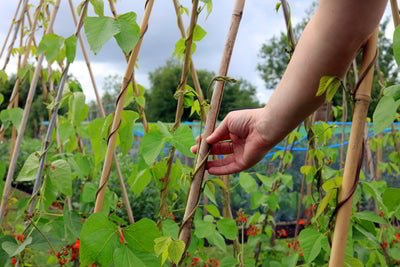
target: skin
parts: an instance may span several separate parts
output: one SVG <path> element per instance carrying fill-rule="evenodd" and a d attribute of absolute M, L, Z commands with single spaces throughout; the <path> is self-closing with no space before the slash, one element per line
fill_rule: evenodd
<path fill-rule="evenodd" d="M 265 107 L 257 109 L 235 111 L 228 114 L 217 129 L 206 140 L 212 147 L 211 154 L 218 155 L 228 155 L 223 158 L 207 162 L 208 173 L 216 175 L 221 175 L 235 173 L 249 168 L 261 160 L 269 149 L 278 143 L 300 123 L 324 102 L 324 96 L 317 97 L 316 94 L 321 76 L 330 76 L 343 77 L 359 49 L 375 31 L 384 12 L 388 0 L 321 0 L 319 8 L 306 27 L 300 39 L 290 62 L 279 84 Z M 197 146 L 193 146 L 191 152 L 196 153 Z"/>

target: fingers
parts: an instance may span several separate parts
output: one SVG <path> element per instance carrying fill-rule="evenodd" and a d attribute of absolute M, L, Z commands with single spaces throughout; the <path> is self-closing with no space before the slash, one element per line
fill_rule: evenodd
<path fill-rule="evenodd" d="M 215 129 L 213 133 L 208 137 L 206 141 L 210 144 L 214 144 L 220 141 L 223 141 L 229 139 L 229 130 L 227 126 L 227 124 L 224 119 L 224 121 L 219 125 L 219 127 Z"/>
<path fill-rule="evenodd" d="M 225 158 L 207 162 L 207 165 L 208 173 L 214 175 L 223 175 L 230 174 L 238 172 L 240 172 L 243 168 L 237 164 L 234 154 L 230 156 L 226 157 Z"/>
<path fill-rule="evenodd" d="M 234 153 L 234 150 L 233 143 L 230 141 L 226 142 L 222 142 L 214 144 L 212 146 L 211 150 L 210 155 L 226 155 Z M 199 149 L 199 144 L 195 144 L 197 145 L 191 147 L 192 154 L 193 153 L 197 153 L 198 147 Z"/>

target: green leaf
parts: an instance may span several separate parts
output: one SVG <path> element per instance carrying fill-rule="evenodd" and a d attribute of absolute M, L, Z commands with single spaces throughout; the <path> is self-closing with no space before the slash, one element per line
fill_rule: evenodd
<path fill-rule="evenodd" d="M 221 216 L 219 211 L 215 205 L 204 205 L 204 209 L 205 207 L 209 213 L 216 218 L 220 218 Z"/>
<path fill-rule="evenodd" d="M 196 220 L 195 223 L 195 229 L 194 234 L 199 238 L 203 238 L 207 237 L 211 233 L 215 231 L 215 225 L 211 222 L 200 220 Z"/>
<path fill-rule="evenodd" d="M 220 233 L 224 235 L 227 239 L 231 240 L 235 240 L 237 236 L 237 231 L 236 222 L 234 219 L 230 218 L 223 218 L 217 221 L 217 226 Z"/>
<path fill-rule="evenodd" d="M 376 237 L 367 230 L 361 226 L 357 224 L 354 224 L 353 227 L 363 235 L 370 241 L 374 243 L 377 246 L 379 246 L 379 242 Z"/>
<path fill-rule="evenodd" d="M 196 156 L 190 150 L 191 146 L 196 145 L 195 140 L 193 137 L 192 131 L 189 127 L 188 125 L 182 125 L 173 133 L 173 137 L 171 141 L 171 142 L 180 152 L 186 156 L 192 158 Z"/>
<path fill-rule="evenodd" d="M 220 261 L 220 267 L 229 267 L 236 266 L 238 265 L 238 261 L 234 258 L 232 256 L 228 256 L 224 258 Z"/>
<path fill-rule="evenodd" d="M 323 235 L 317 231 L 313 229 L 306 229 L 302 231 L 301 230 L 299 237 L 300 243 L 300 247 L 304 252 L 304 256 L 306 264 L 307 263 L 311 263 L 319 254 L 321 250 L 321 241 L 327 237 Z"/>
<path fill-rule="evenodd" d="M 400 66 L 400 25 L 396 26 L 393 37 L 393 52 L 397 65 Z"/>
<path fill-rule="evenodd" d="M 171 237 L 175 239 L 179 238 L 178 237 L 179 230 L 179 226 L 173 221 L 169 219 L 168 219 L 163 222 L 163 228 L 162 230 L 163 234 Z"/>
<path fill-rule="evenodd" d="M 274 193 L 272 193 L 267 195 L 267 202 L 268 208 L 272 210 L 274 213 L 279 207 L 279 201 L 277 195 Z"/>
<path fill-rule="evenodd" d="M 16 244 L 15 242 L 7 241 L 3 242 L 1 245 L 4 251 L 11 257 L 15 256 L 19 254 L 24 250 L 26 246 L 32 243 L 32 237 L 27 237 L 22 244 Z"/>
<path fill-rule="evenodd" d="M 56 186 L 59 191 L 65 195 L 70 196 L 72 196 L 72 178 L 71 169 L 69 165 L 66 160 L 62 159 L 54 161 L 53 161 L 50 166 L 48 172 L 49 178 L 54 185 Z"/>
<path fill-rule="evenodd" d="M 391 96 L 396 101 L 400 100 L 400 85 L 394 85 L 389 87 L 388 87 L 383 90 L 383 95 L 387 96 Z"/>
<path fill-rule="evenodd" d="M 8 81 L 8 77 L 7 73 L 3 70 L 0 70 L 0 82 L 3 83 L 7 82 Z M 0 103 L 1 105 L 1 100 Z"/>
<path fill-rule="evenodd" d="M 95 184 L 91 183 L 86 183 L 83 190 L 81 197 L 81 201 L 84 203 L 87 203 L 94 202 L 96 197 L 97 186 Z"/>
<path fill-rule="evenodd" d="M 39 167 L 39 163 L 40 157 L 39 152 L 35 152 L 31 154 L 30 154 L 26 160 L 16 180 L 20 182 L 25 181 L 32 181 L 36 179 L 36 172 Z"/>
<path fill-rule="evenodd" d="M 104 1 L 102 0 L 90 0 L 91 5 L 92 4 L 94 12 L 99 16 L 101 17 L 104 16 Z"/>
<path fill-rule="evenodd" d="M 265 203 L 268 197 L 261 192 L 257 191 L 252 194 L 251 205 L 251 209 L 257 209 L 260 205 Z"/>
<path fill-rule="evenodd" d="M 152 176 L 150 170 L 151 169 L 145 169 L 137 173 L 137 171 L 135 170 L 133 171 L 129 180 L 134 182 L 131 183 L 132 192 L 133 191 L 138 197 L 140 194 L 144 189 L 150 182 L 152 178 Z"/>
<path fill-rule="evenodd" d="M 325 209 L 333 198 L 334 198 L 335 194 L 335 192 L 334 190 L 330 190 L 324 197 L 320 204 L 318 208 L 318 210 L 316 214 L 316 217 L 318 217 L 323 213 Z"/>
<path fill-rule="evenodd" d="M 297 262 L 299 257 L 299 254 L 297 253 L 290 256 L 287 256 L 282 259 L 282 262 L 283 266 L 288 267 L 293 267 L 297 266 Z"/>
<path fill-rule="evenodd" d="M 316 95 L 319 96 L 324 95 L 322 94 L 326 93 L 326 101 L 331 101 L 336 92 L 339 87 L 341 83 L 340 79 L 336 77 L 327 76 L 323 76 L 320 80 L 319 88 Z"/>
<path fill-rule="evenodd" d="M 4 101 L 4 95 L 0 93 L 0 106 Z"/>
<path fill-rule="evenodd" d="M 390 96 L 383 96 L 379 101 L 374 112 L 373 117 L 373 122 L 375 123 L 374 127 L 376 132 L 378 133 L 385 129 L 386 127 L 390 126 L 396 117 L 397 109 L 400 105 L 400 101 L 396 101 Z"/>
<path fill-rule="evenodd" d="M 344 266 L 347 267 L 364 267 L 364 265 L 359 259 L 355 258 L 352 257 L 346 254 L 344 256 Z"/>
<path fill-rule="evenodd" d="M 64 42 L 64 38 L 55 34 L 52 33 L 44 35 L 39 45 L 38 53 L 40 54 L 44 53 L 48 62 L 52 62 L 56 60 L 58 55 L 59 55 L 61 48 Z"/>
<path fill-rule="evenodd" d="M 75 60 L 76 54 L 76 38 L 75 34 L 64 40 L 64 45 L 66 49 L 66 56 L 69 63 L 71 63 Z"/>
<path fill-rule="evenodd" d="M 90 215 L 88 219 L 84 224 L 80 236 L 80 255 L 81 265 L 86 266 L 95 262 L 102 266 L 109 266 L 112 262 L 113 254 L 114 250 L 119 246 L 119 240 L 118 227 L 114 224 L 109 221 L 107 217 L 104 213 L 95 213 Z"/>
<path fill-rule="evenodd" d="M 258 173 L 256 173 L 257 178 L 258 177 L 265 187 L 267 187 L 268 190 L 271 190 L 273 185 L 276 180 L 274 177 L 273 177 L 262 175 Z"/>
<path fill-rule="evenodd" d="M 131 225 L 124 230 L 126 240 L 130 249 L 150 252 L 154 254 L 154 242 L 156 238 L 160 237 L 160 234 L 155 222 L 146 218 L 144 218 L 139 221 Z"/>
<path fill-rule="evenodd" d="M 181 240 L 177 240 L 170 243 L 168 249 L 168 253 L 169 257 L 173 263 L 179 263 L 179 262 L 184 251 L 185 245 L 185 243 Z"/>
<path fill-rule="evenodd" d="M 125 245 L 124 246 L 116 248 L 113 254 L 113 260 L 114 266 L 118 266 L 123 267 L 121 266 L 132 267 L 147 267 L 147 265 L 140 259 Z"/>
<path fill-rule="evenodd" d="M 200 25 L 196 24 L 195 28 L 193 32 L 193 41 L 200 41 L 204 38 L 207 33 Z"/>
<path fill-rule="evenodd" d="M 171 237 L 167 236 L 164 236 L 157 238 L 154 240 L 155 244 L 154 248 L 155 252 L 156 255 L 159 256 L 162 254 L 166 251 L 168 251 L 168 248 L 170 244 L 172 241 Z"/>
<path fill-rule="evenodd" d="M 119 24 L 112 18 L 108 17 L 86 17 L 85 20 L 84 27 L 85 33 L 87 37 L 90 48 L 94 54 L 98 54 L 103 46 L 109 39 L 115 35 L 120 32 Z"/>
<path fill-rule="evenodd" d="M 210 234 L 206 237 L 209 243 L 216 246 L 222 250 L 222 251 L 226 251 L 226 246 L 225 241 L 221 234 L 214 229 Z"/>
<path fill-rule="evenodd" d="M 248 193 L 252 193 L 257 190 L 257 184 L 253 177 L 249 174 L 244 172 L 241 172 L 240 175 L 240 184 L 247 194 Z"/>
<path fill-rule="evenodd" d="M 387 223 L 384 218 L 381 217 L 377 215 L 373 212 L 369 211 L 361 211 L 363 212 L 358 212 L 354 214 L 353 213 L 353 218 L 357 218 L 363 220 L 369 221 L 382 224 L 386 224 Z"/>
<path fill-rule="evenodd" d="M 397 209 L 400 202 L 400 189 L 396 188 L 388 188 L 384 191 L 383 196 L 383 202 L 388 209 L 389 212 L 394 211 Z"/>
<path fill-rule="evenodd" d="M 130 110 L 123 110 L 121 116 L 121 123 L 119 131 L 120 139 L 120 148 L 123 153 L 126 154 L 132 149 L 133 135 L 133 126 L 136 121 L 140 117 L 138 113 Z"/>
<path fill-rule="evenodd" d="M 87 111 L 85 115 L 85 106 L 87 106 L 85 103 L 85 95 L 81 92 L 75 92 L 70 96 L 69 101 L 69 109 L 68 116 L 71 121 L 72 119 L 73 125 L 78 126 L 84 120 L 87 115 Z M 98 135 L 99 133 L 100 132 L 95 133 Z"/>
<path fill-rule="evenodd" d="M 397 261 L 400 261 L 400 248 L 396 247 L 392 247 L 394 248 L 389 248 L 388 251 L 389 255 L 394 259 Z"/>
<path fill-rule="evenodd" d="M 140 28 L 136 22 L 136 13 L 132 12 L 129 12 L 124 14 L 120 15 L 116 18 L 116 22 L 119 26 L 120 32 L 115 35 L 115 38 L 120 47 L 121 47 L 126 54 L 128 54 L 136 44 L 138 41 L 140 37 Z"/>
<path fill-rule="evenodd" d="M 64 209 L 64 215 L 63 219 L 64 219 L 65 240 L 67 240 L 72 243 L 73 242 L 78 238 L 80 234 L 81 226 L 80 216 L 76 213 L 67 209 Z"/>
<path fill-rule="evenodd" d="M 15 126 L 17 130 L 19 130 L 20 124 L 21 121 L 23 116 L 24 110 L 20 108 L 13 108 L 9 109 L 5 109 L 0 112 L 0 120 L 4 123 L 2 124 L 10 123 L 14 126 Z"/>
<path fill-rule="evenodd" d="M 6 263 L 9 259 L 10 258 L 6 251 L 4 251 L 0 245 L 0 266 L 6 266 Z M 15 238 L 10 235 L 3 235 L 5 236 L 0 236 L 0 244 L 2 244 L 5 242 L 10 242 L 16 244 L 17 244 Z"/>
<path fill-rule="evenodd" d="M 156 159 L 164 145 L 165 140 L 164 139 L 165 136 L 158 130 L 153 130 L 155 131 L 150 131 L 146 134 L 144 136 L 140 144 L 140 154 L 148 166 L 151 166 Z"/>

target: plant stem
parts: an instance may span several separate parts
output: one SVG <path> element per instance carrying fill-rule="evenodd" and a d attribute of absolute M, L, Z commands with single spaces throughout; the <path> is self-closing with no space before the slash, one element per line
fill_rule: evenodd
<path fill-rule="evenodd" d="M 204 163 L 209 153 L 210 146 L 204 140 L 214 131 L 217 118 L 219 113 L 220 105 L 223 96 L 224 84 L 224 80 L 220 81 L 217 81 L 216 84 L 211 101 L 211 107 L 207 119 L 203 140 L 200 145 L 200 148 L 198 152 L 198 159 L 196 163 L 196 168 L 197 172 L 193 179 L 190 189 L 180 234 L 180 240 L 185 241 L 185 251 L 181 260 L 185 257 L 191 239 L 192 229 L 192 217 L 200 196 L 202 183 L 205 170 L 205 165 Z M 225 77 L 227 74 L 230 61 L 234 45 L 243 11 L 245 0 L 236 0 L 232 16 L 232 20 L 228 35 L 224 49 L 224 54 L 221 61 L 219 75 Z"/>
<path fill-rule="evenodd" d="M 0 208 L 0 223 L 3 224 L 4 215 L 8 202 L 8 197 L 11 186 L 12 179 L 14 174 L 18 156 L 20 151 L 20 145 L 23 138 L 25 129 L 27 122 L 30 109 L 32 105 L 33 97 L 35 93 L 38 80 L 44 56 L 45 55 L 41 54 L 38 59 L 36 67 L 31 83 L 23 115 L 19 129 L 15 147 L 13 153 L 9 167 L 5 184 L 4 188 L 3 197 Z M 56 15 L 58 11 L 60 0 L 56 0 L 56 2 L 53 7 L 51 19 L 49 25 L 50 29 L 54 23 Z"/>
<path fill-rule="evenodd" d="M 360 155 L 363 139 L 365 119 L 367 114 L 370 99 L 373 75 L 373 69 L 371 68 L 361 83 L 361 84 L 355 95 L 355 106 L 353 116 L 352 131 L 350 136 L 342 186 L 341 185 L 340 199 L 342 202 L 350 193 L 356 180 L 357 166 L 360 159 Z M 329 267 L 338 267 L 344 265 L 344 250 L 347 246 L 348 228 L 351 223 L 350 221 L 352 210 L 352 197 L 350 197 L 348 201 L 340 208 L 337 215 L 335 229 L 333 239 L 331 257 L 329 263 Z M 361 66 L 361 73 L 365 72 L 374 58 L 376 51 L 377 30 L 369 39 L 364 49 L 363 58 Z"/>

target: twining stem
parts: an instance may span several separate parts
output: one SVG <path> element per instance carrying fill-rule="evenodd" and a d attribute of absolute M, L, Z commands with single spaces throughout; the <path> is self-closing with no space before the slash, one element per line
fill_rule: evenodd
<path fill-rule="evenodd" d="M 78 34 L 79 43 L 87 66 L 93 89 L 96 97 L 96 101 L 100 111 L 100 117 L 105 117 L 105 113 L 103 105 L 99 94 L 97 89 L 97 85 L 95 80 L 89 59 L 87 50 L 85 47 L 83 39 L 81 35 L 82 34 Z M 113 156 L 115 163 L 117 176 L 119 179 L 121 191 L 122 192 L 124 205 L 126 209 L 129 223 L 132 224 L 134 223 L 134 218 L 131 206 L 129 200 L 128 193 L 125 184 L 123 175 L 115 151 L 114 152 Z M 77 25 L 77 20 L 74 6 L 72 0 L 68 0 L 69 5 L 75 25 Z"/>
<path fill-rule="evenodd" d="M 355 95 L 355 104 L 353 116 L 352 129 L 349 142 L 344 172 L 343 182 L 341 188 L 340 197 L 340 201 L 344 200 L 349 194 L 351 192 L 356 179 L 356 175 L 362 146 L 364 130 L 365 119 L 367 115 L 368 107 L 370 100 L 373 75 L 373 68 L 370 68 L 367 74 L 361 83 Z M 351 222 L 349 222 L 352 212 L 352 197 L 340 208 L 337 214 L 334 234 L 333 239 L 331 257 L 329 263 L 329 267 L 338 267 L 344 265 L 344 250 L 347 246 L 348 228 Z M 363 57 L 361 65 L 361 73 L 364 73 L 368 69 L 368 65 L 373 61 L 376 53 L 376 43 L 378 30 L 373 34 L 369 39 L 364 49 Z"/>
<path fill-rule="evenodd" d="M 184 95 L 183 93 L 188 80 L 188 77 L 191 59 L 192 51 L 193 33 L 196 25 L 197 19 L 197 9 L 199 0 L 194 0 L 192 3 L 191 15 L 188 33 L 187 37 L 185 41 L 185 51 L 184 62 L 179 85 L 177 92 L 181 92 L 178 97 L 178 101 L 176 111 L 175 122 L 173 126 L 172 131 L 176 131 L 179 127 L 183 113 L 184 107 Z M 171 174 L 172 168 L 172 164 L 176 149 L 174 146 L 170 150 L 169 155 L 167 161 L 168 163 L 166 172 L 163 179 L 164 183 L 160 193 L 160 214 L 158 222 L 158 225 L 161 229 L 163 217 L 166 216 L 168 209 L 168 186 Z"/>
<path fill-rule="evenodd" d="M 19 2 L 17 6 L 17 8 L 13 16 L 12 21 L 9 27 L 4 43 L 0 51 L 0 59 L 2 56 L 4 51 L 10 35 L 13 27 L 16 22 L 16 17 L 20 8 L 22 1 L 23 0 L 19 0 Z"/>
<path fill-rule="evenodd" d="M 203 93 L 201 89 L 200 83 L 198 78 L 197 73 L 193 59 L 191 59 L 191 67 L 192 79 L 199 99 L 198 100 L 200 103 L 200 118 L 204 123 L 206 118 L 206 114 L 203 106 L 202 103 L 204 103 L 204 98 Z M 173 0 L 173 2 L 176 14 L 177 20 L 177 24 L 179 28 L 181 34 L 181 38 L 187 39 L 185 38 L 187 38 L 184 27 L 183 21 L 181 17 L 179 0 Z"/>
<path fill-rule="evenodd" d="M 148 123 L 144 107 L 143 107 L 136 103 L 137 108 L 139 112 L 143 125 L 144 129 L 144 133 L 148 133 Z M 139 88 L 137 86 L 135 76 L 135 67 L 132 72 L 132 78 L 131 82 L 133 90 L 136 95 L 136 97 L 139 97 L 141 93 Z M 114 0 L 109 0 L 109 5 L 114 18 L 118 17 L 117 16 L 116 6 Z M 129 54 L 125 53 L 121 48 L 121 50 L 125 57 L 126 61 L 130 60 L 129 59 Z M 142 42 L 142 39 L 140 39 L 139 42 Z"/>
<path fill-rule="evenodd" d="M 44 57 L 44 54 L 41 54 L 38 59 L 31 83 L 24 110 L 23 116 L 21 121 L 15 146 L 10 163 L 5 184 L 3 193 L 3 197 L 0 208 L 0 223 L 3 224 L 4 215 L 8 202 L 8 198 L 11 187 L 12 179 L 15 171 L 17 160 L 20 150 L 20 145 L 23 138 L 25 129 L 27 122 L 29 113 L 32 103 L 40 73 L 41 68 Z M 52 28 L 59 8 L 60 0 L 56 0 L 52 12 L 51 19 L 49 23 L 49 28 Z"/>
<path fill-rule="evenodd" d="M 120 116 L 123 109 L 124 103 L 124 94 L 130 83 L 132 78 L 132 74 L 144 35 L 148 27 L 148 23 L 151 13 L 154 1 L 155 0 L 148 0 L 146 3 L 144 15 L 140 27 L 140 39 L 135 46 L 131 54 L 126 68 L 120 93 L 117 100 L 117 105 L 108 141 L 108 147 L 104 162 L 103 169 L 100 181 L 100 185 L 98 191 L 97 191 L 95 208 L 94 212 L 97 213 L 101 211 L 103 207 L 104 201 L 104 197 L 105 189 L 107 186 L 108 179 L 111 168 L 112 159 L 114 151 L 115 151 L 116 135 L 120 125 Z"/>
<path fill-rule="evenodd" d="M 50 121 L 48 127 L 46 135 L 40 157 L 39 167 L 36 173 L 36 177 L 32 195 L 32 201 L 28 209 L 28 214 L 31 215 L 33 210 L 36 205 L 36 196 L 40 189 L 41 181 L 41 176 L 44 169 L 44 164 L 46 160 L 48 150 L 50 145 L 52 141 L 52 129 L 56 124 L 58 111 L 63 94 L 65 82 L 67 80 L 70 63 L 69 60 L 63 72 L 55 100 L 55 104 L 52 110 L 52 116 Z M 86 0 L 83 4 L 80 16 L 79 22 L 76 27 L 75 37 L 76 35 L 77 37 L 83 25 L 84 18 L 87 8 L 88 0 Z"/>
<path fill-rule="evenodd" d="M 198 152 L 198 158 L 196 165 L 197 172 L 194 176 L 190 189 L 184 216 L 179 239 L 185 242 L 185 252 L 182 257 L 181 261 L 186 256 L 186 252 L 190 243 L 192 231 L 192 217 L 196 208 L 200 195 L 205 169 L 205 164 L 200 163 L 206 160 L 209 153 L 210 146 L 204 141 L 201 141 L 200 148 Z M 224 49 L 224 54 L 221 61 L 219 75 L 224 77 L 227 76 L 228 69 L 235 41 L 239 27 L 243 11 L 245 0 L 236 0 L 232 16 L 232 19 Z M 224 80 L 218 80 L 212 95 L 210 111 L 207 117 L 206 125 L 203 140 L 204 140 L 214 131 L 219 112 L 224 89 Z"/>

